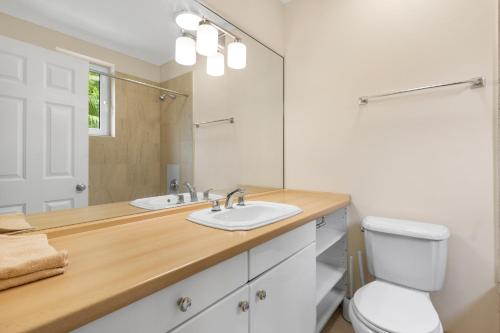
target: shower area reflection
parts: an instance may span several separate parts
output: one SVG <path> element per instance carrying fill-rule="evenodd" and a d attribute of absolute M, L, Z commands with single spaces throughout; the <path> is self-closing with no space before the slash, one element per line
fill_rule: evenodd
<path fill-rule="evenodd" d="M 89 205 L 94 205 L 133 200 L 139 198 L 166 194 L 168 189 L 165 184 L 167 177 L 167 169 L 170 173 L 181 168 L 167 165 L 181 166 L 181 162 L 173 152 L 180 152 L 182 148 L 176 123 L 181 116 L 189 121 L 192 112 L 191 108 L 184 108 L 190 96 L 189 92 L 176 94 L 158 89 L 167 83 L 159 84 L 128 76 L 120 72 L 115 77 L 115 132 L 113 137 L 99 136 L 89 136 Z M 183 173 L 182 180 L 179 173 L 173 176 L 180 181 L 192 181 L 192 172 Z M 190 153 L 186 154 L 182 164 L 192 165 L 192 148 Z M 188 133 L 186 137 L 191 138 L 183 146 L 192 146 L 192 134 Z M 184 120 L 185 128 L 190 126 Z"/>

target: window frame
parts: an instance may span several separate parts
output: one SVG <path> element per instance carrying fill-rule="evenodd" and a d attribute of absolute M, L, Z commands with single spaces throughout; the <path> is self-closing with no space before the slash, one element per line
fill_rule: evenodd
<path fill-rule="evenodd" d="M 112 93 L 111 88 L 111 81 L 109 77 L 103 75 L 99 75 L 99 99 L 100 103 L 99 114 L 99 128 L 89 128 L 89 135 L 96 136 L 110 136 L 111 134 L 110 126 L 111 118 Z M 97 64 L 91 62 L 89 65 L 89 72 L 96 72 L 110 73 L 110 69 L 109 67 Z"/>

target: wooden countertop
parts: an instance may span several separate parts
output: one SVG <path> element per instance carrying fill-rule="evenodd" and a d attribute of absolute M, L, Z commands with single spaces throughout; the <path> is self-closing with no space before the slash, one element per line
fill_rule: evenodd
<path fill-rule="evenodd" d="M 50 243 L 58 249 L 68 249 L 70 262 L 66 272 L 62 275 L 0 292 L 0 332 L 65 332 L 83 325 L 190 276 L 321 216 L 348 205 L 350 201 L 349 195 L 291 190 L 282 190 L 254 196 L 253 199 L 293 204 L 302 208 L 304 212 L 288 219 L 255 230 L 230 232 L 197 225 L 186 220 L 186 216 L 193 210 L 199 210 L 201 206 L 162 216 L 151 216 L 146 213 L 144 219 L 83 232 L 73 233 L 51 238 Z"/>

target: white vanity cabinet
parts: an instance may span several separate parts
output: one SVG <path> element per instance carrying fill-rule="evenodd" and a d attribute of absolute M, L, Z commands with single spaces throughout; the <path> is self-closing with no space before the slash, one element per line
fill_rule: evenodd
<path fill-rule="evenodd" d="M 315 223 L 309 223 L 281 236 L 260 245 L 248 252 L 251 272 L 254 263 L 253 273 L 257 272 L 265 267 L 271 267 L 250 281 L 237 291 L 209 308 L 169 333 L 247 333 L 276 333 L 280 332 L 293 333 L 313 333 L 316 325 L 315 297 L 316 248 L 314 242 Z M 242 326 L 246 321 L 247 327 Z"/>
<path fill-rule="evenodd" d="M 281 332 L 296 333 L 314 332 L 316 324 L 315 319 L 315 291 L 314 284 L 310 282 L 315 280 L 315 245 L 311 244 L 307 247 L 249 283 L 172 331 L 170 333 L 273 333 Z"/>
<path fill-rule="evenodd" d="M 316 221 L 312 221 L 249 250 L 155 293 L 75 330 L 80 333 L 93 332 L 192 333 L 314 333 L 317 329 L 317 303 L 329 298 L 324 295 L 318 300 L 317 283 L 317 261 L 334 268 L 338 262 L 329 257 L 330 250 L 325 246 L 322 262 L 315 242 L 317 235 Z M 330 276 L 330 285 L 323 293 L 332 294 L 334 284 Z M 344 250 L 330 253 L 345 257 Z M 345 262 L 342 257 L 338 264 Z"/>

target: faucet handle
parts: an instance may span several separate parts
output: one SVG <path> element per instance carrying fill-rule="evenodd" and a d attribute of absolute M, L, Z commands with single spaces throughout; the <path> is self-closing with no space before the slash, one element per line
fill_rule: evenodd
<path fill-rule="evenodd" d="M 169 187 L 170 193 L 178 193 L 179 189 L 179 181 L 176 179 L 172 179 L 169 184 Z"/>
<path fill-rule="evenodd" d="M 244 190 L 243 190 L 238 197 L 238 201 L 237 205 L 240 206 L 244 206 L 246 205 L 245 194 Z"/>
<path fill-rule="evenodd" d="M 185 203 L 184 196 L 184 194 L 178 194 L 177 197 L 178 201 L 177 199 L 177 204 L 181 204 Z"/>
<path fill-rule="evenodd" d="M 210 188 L 203 192 L 203 200 L 209 200 L 209 195 L 211 190 L 212 192 L 213 188 Z"/>
<path fill-rule="evenodd" d="M 219 200 L 215 200 L 213 201 L 212 202 L 212 206 L 211 210 L 212 212 L 216 212 L 221 211 L 220 203 Z"/>

